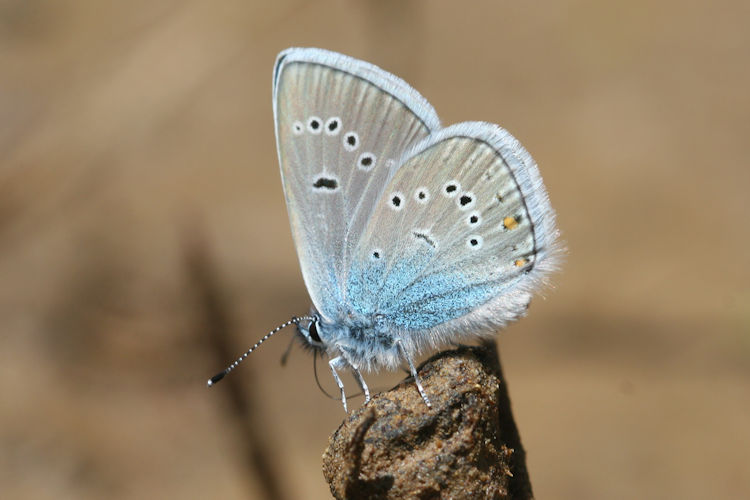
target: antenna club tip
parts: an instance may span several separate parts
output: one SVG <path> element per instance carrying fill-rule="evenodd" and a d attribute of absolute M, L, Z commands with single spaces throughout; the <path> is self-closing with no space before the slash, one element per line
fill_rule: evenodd
<path fill-rule="evenodd" d="M 217 383 L 218 382 L 222 379 L 223 379 L 226 374 L 226 372 L 222 372 L 210 378 L 207 382 L 207 386 L 210 387 Z"/>

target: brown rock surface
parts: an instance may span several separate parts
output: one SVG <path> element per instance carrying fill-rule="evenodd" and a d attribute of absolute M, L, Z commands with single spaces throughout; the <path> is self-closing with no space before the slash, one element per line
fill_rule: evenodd
<path fill-rule="evenodd" d="M 369 403 L 351 414 L 333 434 L 323 458 L 323 472 L 335 498 L 462 498 L 521 499 L 532 498 L 531 488 L 525 464 L 525 456 L 513 418 L 494 343 L 479 347 L 463 347 L 437 354 L 420 368 L 419 373 L 432 404 L 430 409 L 423 402 L 412 379 L 407 379 L 390 391 L 375 395 Z"/>

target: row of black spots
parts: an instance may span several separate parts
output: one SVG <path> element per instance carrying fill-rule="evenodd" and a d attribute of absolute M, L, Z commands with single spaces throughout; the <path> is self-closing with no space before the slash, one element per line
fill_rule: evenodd
<path fill-rule="evenodd" d="M 388 199 L 388 203 L 391 208 L 395 210 L 402 210 L 406 201 L 404 195 L 400 192 L 393 192 Z M 430 200 L 430 193 L 427 187 L 421 186 L 414 191 L 413 197 L 416 202 L 420 204 L 427 204 Z"/>
<path fill-rule="evenodd" d="M 300 121 L 293 122 L 292 126 L 292 130 L 295 135 L 302 135 L 306 130 L 312 134 L 317 135 L 324 131 L 329 135 L 334 135 L 338 134 L 341 126 L 341 119 L 337 117 L 331 117 L 323 125 L 323 120 L 319 117 L 315 116 L 311 116 L 307 118 L 305 125 Z"/>
<path fill-rule="evenodd" d="M 400 211 L 404 208 L 405 200 L 404 195 L 400 192 L 392 192 L 387 201 L 390 208 L 396 211 Z"/>
<path fill-rule="evenodd" d="M 312 116 L 307 119 L 307 123 L 306 127 L 299 121 L 295 121 L 292 126 L 294 135 L 300 135 L 304 133 L 305 129 L 312 134 L 318 135 L 323 131 L 330 136 L 338 135 L 341 129 L 341 119 L 338 117 L 331 117 L 323 124 L 321 119 L 316 116 Z M 375 167 L 377 156 L 371 152 L 365 152 L 360 155 L 356 163 L 358 168 L 364 171 L 370 171 Z M 344 149 L 350 153 L 358 149 L 360 145 L 360 138 L 356 131 L 349 131 L 344 136 L 342 141 Z M 390 159 L 387 163 L 388 168 L 392 167 L 394 162 Z"/>
<path fill-rule="evenodd" d="M 471 250 L 478 250 L 482 248 L 483 244 L 483 239 L 481 235 L 475 234 L 476 235 L 471 235 L 467 238 L 466 243 L 467 248 Z"/>
<path fill-rule="evenodd" d="M 520 268 L 525 272 L 531 271 L 536 253 L 535 251 L 530 251 L 512 258 L 513 267 Z M 482 236 L 477 234 L 467 236 L 466 243 L 466 247 L 471 250 L 478 250 L 482 248 L 484 242 Z M 512 253 L 517 252 L 517 246 L 512 247 Z"/>
<path fill-rule="evenodd" d="M 357 167 L 361 170 L 368 172 L 374 168 L 376 163 L 376 157 L 373 153 L 369 152 L 365 152 L 360 155 L 357 160 Z"/>
<path fill-rule="evenodd" d="M 457 206 L 462 210 L 468 210 L 472 208 L 476 205 L 476 197 L 471 191 L 462 192 L 460 183 L 455 180 L 450 180 L 443 185 L 442 191 L 443 195 L 449 198 L 456 198 Z"/>
<path fill-rule="evenodd" d="M 307 119 L 307 129 L 309 133 L 316 135 L 322 132 L 322 119 L 316 116 L 312 116 Z"/>
<path fill-rule="evenodd" d="M 465 218 L 466 224 L 470 227 L 477 227 L 481 224 L 482 220 L 482 219 L 481 215 L 479 211 L 473 211 Z"/>
<path fill-rule="evenodd" d="M 343 142 L 343 146 L 346 151 L 351 152 L 355 151 L 359 147 L 360 143 L 360 139 L 356 131 L 349 131 L 344 135 Z"/>
<path fill-rule="evenodd" d="M 524 269 L 524 271 L 530 271 L 533 266 L 533 261 L 537 252 L 533 251 L 524 253 L 513 258 L 513 265 L 518 268 L 522 268 L 529 265 L 528 269 Z M 465 246 L 471 250 L 478 250 L 482 248 L 484 241 L 481 235 L 474 234 L 467 237 Z M 518 249 L 516 244 L 511 250 L 511 253 L 515 253 Z"/>
<path fill-rule="evenodd" d="M 442 191 L 445 196 L 449 198 L 453 198 L 459 194 L 461 187 L 459 182 L 453 180 L 446 182 L 443 186 Z"/>
<path fill-rule="evenodd" d="M 327 135 L 333 136 L 338 134 L 340 130 L 341 126 L 341 119 L 338 117 L 330 117 L 326 122 L 324 126 L 324 130 Z"/>
<path fill-rule="evenodd" d="M 414 199 L 417 203 L 424 204 L 428 203 L 430 199 L 430 191 L 425 187 L 423 186 L 416 189 L 414 193 Z"/>
<path fill-rule="evenodd" d="M 340 132 L 341 124 L 341 119 L 338 117 L 330 117 L 323 125 L 322 119 L 316 116 L 310 116 L 307 121 L 307 130 L 311 133 L 317 135 L 324 131 L 327 135 L 332 136 L 336 135 Z"/>
<path fill-rule="evenodd" d="M 342 123 L 341 118 L 336 116 L 328 118 L 325 122 L 318 116 L 309 116 L 304 125 L 301 121 L 295 121 L 292 125 L 292 130 L 295 135 L 301 135 L 306 131 L 316 136 L 324 131 L 326 135 L 335 136 L 339 134 L 342 128 Z M 342 140 L 343 146 L 347 151 L 354 151 L 360 147 L 360 138 L 356 131 L 348 131 L 344 136 Z"/>
<path fill-rule="evenodd" d="M 474 194 L 470 192 L 464 192 L 459 195 L 457 199 L 457 204 L 460 210 L 468 210 L 472 208 L 476 205 L 476 198 Z"/>

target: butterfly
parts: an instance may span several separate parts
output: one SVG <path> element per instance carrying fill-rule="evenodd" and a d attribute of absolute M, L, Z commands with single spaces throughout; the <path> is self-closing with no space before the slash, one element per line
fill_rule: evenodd
<path fill-rule="evenodd" d="M 273 106 L 278 157 L 291 228 L 303 277 L 313 305 L 310 315 L 289 320 L 270 332 L 224 371 L 210 380 L 209 385 L 217 382 L 263 342 L 286 326 L 295 325 L 302 343 L 326 355 L 346 412 L 346 394 L 338 371 L 350 369 L 365 395 L 365 405 L 371 395 L 361 372 L 396 368 L 406 362 L 425 404 L 431 404 L 413 363 L 418 354 L 446 343 L 489 335 L 525 314 L 533 293 L 557 265 L 560 244 L 553 211 L 535 161 L 517 140 L 498 125 L 482 122 L 465 122 L 443 128 L 433 107 L 414 89 L 399 78 L 371 64 L 338 53 L 315 48 L 290 48 L 278 54 L 273 73 Z"/>

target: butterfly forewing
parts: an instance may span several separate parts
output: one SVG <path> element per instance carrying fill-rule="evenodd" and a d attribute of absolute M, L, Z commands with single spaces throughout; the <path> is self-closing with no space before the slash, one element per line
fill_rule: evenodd
<path fill-rule="evenodd" d="M 304 278 L 313 303 L 324 317 L 333 318 L 345 304 L 345 281 L 353 252 L 389 179 L 396 170 L 403 154 L 439 127 L 437 116 L 427 101 L 401 80 L 369 64 L 348 57 L 318 49 L 291 49 L 279 55 L 274 74 L 274 110 L 279 159 L 291 226 Z"/>
<path fill-rule="evenodd" d="M 481 331 L 501 326 L 523 314 L 530 298 L 530 292 L 553 263 L 555 242 L 554 217 L 536 167 L 531 158 L 515 139 L 500 127 L 484 123 L 465 123 L 446 128 L 423 141 L 390 180 L 360 241 L 347 285 L 349 300 L 358 313 L 379 315 L 395 328 L 410 331 L 455 329 L 459 327 Z"/>

